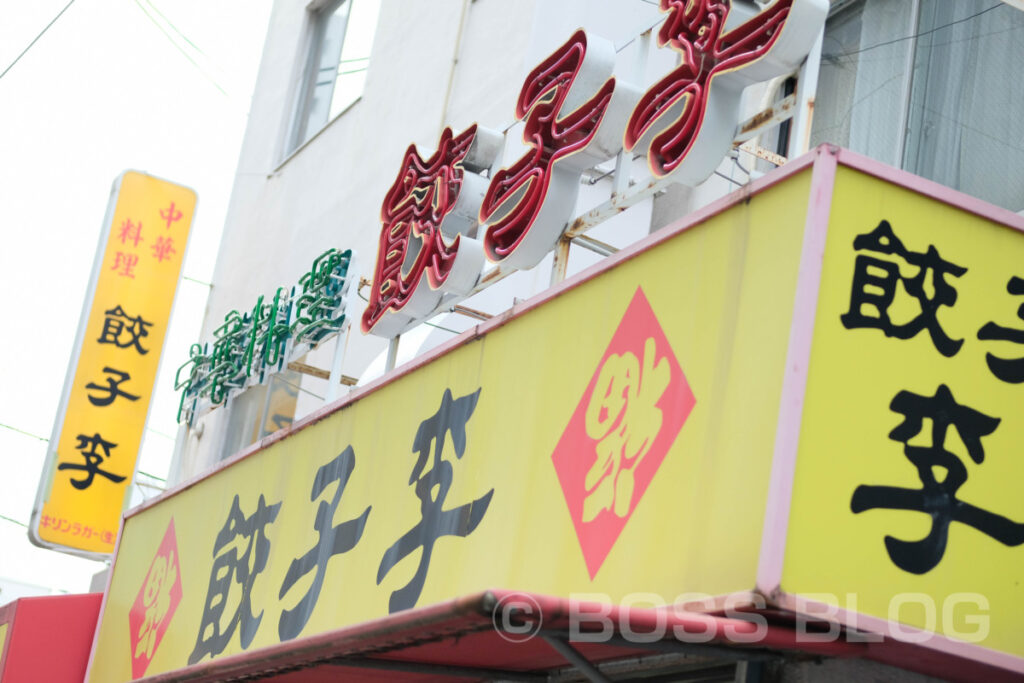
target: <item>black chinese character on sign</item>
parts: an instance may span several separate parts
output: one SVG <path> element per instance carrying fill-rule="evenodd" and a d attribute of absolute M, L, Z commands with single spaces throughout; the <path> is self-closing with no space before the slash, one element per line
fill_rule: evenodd
<path fill-rule="evenodd" d="M 446 389 L 438 412 L 420 424 L 412 448 L 419 455 L 408 483 L 415 486 L 415 491 L 421 502 L 421 520 L 386 551 L 378 569 L 377 582 L 378 586 L 392 568 L 416 550 L 422 548 L 418 567 L 410 582 L 390 595 L 389 613 L 414 607 L 423 589 L 435 541 L 444 536 L 466 537 L 475 530 L 487 511 L 494 489 L 472 502 L 450 509 L 442 508 L 452 483 L 453 469 L 450 462 L 442 458 L 446 437 L 449 433 L 456 457 L 461 459 L 466 450 L 466 426 L 479 398 L 480 390 L 457 399 Z M 423 471 L 433 451 L 431 470 Z"/>
<path fill-rule="evenodd" d="M 130 374 L 108 367 L 104 367 L 103 372 L 112 376 L 107 378 L 107 386 L 101 386 L 95 383 L 91 382 L 84 387 L 90 390 L 99 392 L 98 396 L 91 394 L 87 396 L 88 400 L 95 406 L 104 407 L 109 405 L 119 396 L 123 397 L 130 401 L 135 401 L 141 398 L 137 395 L 130 394 L 120 389 L 119 385 L 130 379 Z"/>
<path fill-rule="evenodd" d="M 100 466 L 105 459 L 109 459 L 111 449 L 118 445 L 105 440 L 97 433 L 90 437 L 80 434 L 76 436 L 78 442 L 75 448 L 80 451 L 85 460 L 85 464 L 67 463 L 62 463 L 57 466 L 57 470 L 80 470 L 86 472 L 86 478 L 81 480 L 71 479 L 71 485 L 78 489 L 83 490 L 91 486 L 96 475 L 102 476 L 117 484 L 125 480 L 125 476 L 116 475 L 101 469 Z M 102 455 L 97 452 L 97 448 L 102 449 Z"/>
<path fill-rule="evenodd" d="M 144 320 L 141 316 L 134 317 L 130 316 L 119 305 L 106 311 L 102 330 L 97 342 L 101 344 L 112 344 L 120 348 L 134 347 L 140 355 L 148 354 L 148 349 L 143 348 L 140 342 L 142 338 L 148 336 L 148 328 L 154 324 Z"/>
<path fill-rule="evenodd" d="M 967 479 L 967 469 L 959 457 L 944 447 L 949 426 L 955 427 L 971 459 L 980 465 L 986 455 L 980 439 L 994 432 L 1001 420 L 957 403 L 946 385 L 940 385 L 933 397 L 923 396 L 902 390 L 889 404 L 892 411 L 904 415 L 904 421 L 889 433 L 890 439 L 904 444 L 904 454 L 917 469 L 922 485 L 921 489 L 860 485 L 854 492 L 850 505 L 854 514 L 877 508 L 920 511 L 932 516 L 932 527 L 927 536 L 919 541 L 905 541 L 889 536 L 885 536 L 885 545 L 894 564 L 908 572 L 922 574 L 934 568 L 942 559 L 947 543 L 949 526 L 953 522 L 960 522 L 976 529 L 1007 546 L 1024 544 L 1024 525 L 957 499 L 957 492 Z M 921 432 L 925 419 L 931 424 L 931 445 L 921 446 L 908 443 Z M 935 468 L 945 471 L 945 476 L 937 477 Z"/>
<path fill-rule="evenodd" d="M 314 526 L 319 536 L 318 543 L 300 558 L 292 560 L 280 589 L 279 598 L 283 598 L 297 582 L 311 572 L 315 572 L 312 582 L 306 593 L 293 609 L 283 609 L 279 622 L 279 636 L 282 641 L 297 637 L 308 621 L 319 598 L 325 576 L 326 566 L 332 556 L 344 553 L 354 548 L 361 538 L 371 507 L 367 507 L 359 517 L 337 525 L 333 524 L 334 515 L 355 465 L 355 455 L 350 445 L 335 459 L 319 468 L 313 482 L 310 500 L 315 501 L 333 483 L 338 483 L 330 502 L 321 501 L 317 509 Z"/>
<path fill-rule="evenodd" d="M 1007 359 L 999 357 L 991 353 L 987 353 L 986 358 L 989 368 L 996 377 L 1003 381 L 1016 384 L 1024 382 L 1024 357 L 1013 359 Z M 989 340 L 1008 341 L 1024 345 L 1024 329 L 1017 329 L 1009 328 L 998 325 L 993 322 L 988 322 L 978 332 L 978 339 Z M 1007 285 L 1007 291 L 1013 295 L 1024 295 L 1024 278 L 1014 276 L 1010 279 Z M 1017 314 L 1020 319 L 1024 321 L 1024 302 L 1018 307 Z"/>
<path fill-rule="evenodd" d="M 863 250 L 898 257 L 917 271 L 909 277 L 902 277 L 899 263 L 860 253 L 856 258 L 850 300 L 850 310 L 841 316 L 842 323 L 847 329 L 862 328 L 874 328 L 882 330 L 886 336 L 905 340 L 913 337 L 926 328 L 937 350 L 946 357 L 956 355 L 964 340 L 952 340 L 943 330 L 937 318 L 937 311 L 942 306 L 951 306 L 957 301 L 957 291 L 944 279 L 948 275 L 959 278 L 968 270 L 942 259 L 934 246 L 930 245 L 926 253 L 909 252 L 893 231 L 888 221 L 883 220 L 873 231 L 856 237 L 853 246 L 858 251 Z M 900 283 L 908 294 L 917 300 L 920 310 L 917 316 L 902 324 L 896 324 L 890 319 L 889 308 L 894 303 Z M 865 312 L 865 306 L 875 309 Z"/>
<path fill-rule="evenodd" d="M 256 509 L 249 518 L 242 514 L 237 493 L 233 500 L 227 521 L 216 537 L 212 553 L 214 560 L 195 647 L 188 659 L 188 664 L 194 664 L 208 654 L 212 656 L 222 653 L 238 628 L 241 647 L 245 650 L 251 644 L 263 616 L 263 610 L 257 616 L 252 613 L 251 592 L 256 578 L 266 566 L 270 549 L 265 527 L 275 521 L 282 503 L 267 506 L 264 496 L 260 495 Z M 223 617 L 233 583 L 238 585 L 240 595 L 233 614 L 224 624 Z"/>

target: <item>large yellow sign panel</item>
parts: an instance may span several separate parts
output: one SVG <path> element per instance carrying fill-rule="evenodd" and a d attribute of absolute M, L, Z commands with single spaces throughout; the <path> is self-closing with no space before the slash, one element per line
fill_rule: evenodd
<path fill-rule="evenodd" d="M 754 586 L 768 478 L 810 178 L 807 171 L 719 214 L 506 321 L 488 323 L 482 336 L 458 343 L 446 354 L 410 372 L 160 502 L 127 517 L 94 649 L 90 680 L 110 682 L 163 672 L 496 587 L 559 595 L 604 593 L 615 601 L 636 590 L 653 591 L 669 603 L 694 590 L 722 596 Z"/>
<path fill-rule="evenodd" d="M 105 225 L 77 341 L 77 360 L 72 363 L 32 521 L 30 537 L 39 545 L 107 555 L 113 551 L 126 494 L 133 476 L 168 323 L 197 200 L 193 190 L 142 173 L 127 171 L 117 181 Z"/>
<path fill-rule="evenodd" d="M 840 165 L 830 213 L 790 515 L 781 590 L 894 624 L 906 625 L 1007 654 L 1024 657 L 1024 449 L 1024 234 L 985 218 Z"/>

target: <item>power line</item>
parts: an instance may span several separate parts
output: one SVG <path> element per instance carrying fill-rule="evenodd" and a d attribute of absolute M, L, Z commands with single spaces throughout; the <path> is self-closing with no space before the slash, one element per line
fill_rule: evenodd
<path fill-rule="evenodd" d="M 189 281 L 208 287 L 213 287 L 212 283 L 207 282 L 199 280 L 198 279 L 182 275 L 182 279 Z M 264 175 L 262 174 L 252 174 L 255 175 Z"/>
<path fill-rule="evenodd" d="M 25 528 L 29 528 L 27 524 L 15 519 L 2 515 L 0 515 L 0 519 L 10 522 Z"/>
<path fill-rule="evenodd" d="M 282 375 L 278 375 L 277 378 L 278 380 L 291 387 L 308 394 L 322 401 L 326 401 L 325 397 L 319 395 L 302 387 L 298 384 L 296 384 L 286 379 Z"/>
<path fill-rule="evenodd" d="M 146 430 L 163 437 L 170 440 L 174 441 L 178 438 L 176 436 L 165 433 L 156 429 L 152 427 L 147 426 Z"/>
<path fill-rule="evenodd" d="M 162 18 L 167 25 L 187 43 L 201 55 L 205 57 L 206 56 L 202 49 L 188 38 L 180 29 L 149 0 L 145 0 L 146 4 Z"/>
<path fill-rule="evenodd" d="M 946 28 L 969 21 L 1002 6 L 1002 2 L 998 2 L 993 6 L 969 16 L 931 29 L 923 32 L 883 42 L 853 51 L 836 55 L 823 55 L 823 59 L 836 60 L 854 55 L 881 47 L 929 35 Z"/>
<path fill-rule="evenodd" d="M 224 88 L 211 76 L 207 73 L 199 63 L 184 49 L 179 44 L 163 26 L 149 11 L 140 0 L 135 0 L 135 3 L 146 16 L 164 35 L 180 53 L 194 65 L 207 80 L 223 94 L 227 96 L 228 94 Z M 192 45 L 191 41 L 187 42 Z M 202 54 L 201 50 L 198 51 Z"/>
<path fill-rule="evenodd" d="M 929 43 L 927 47 L 932 50 L 953 45 L 959 45 L 963 43 L 1019 30 L 1024 29 L 1024 24 L 1018 24 L 1007 28 L 984 33 L 974 34 L 968 37 L 939 43 Z M 870 63 L 891 62 L 893 57 L 883 57 L 878 60 L 866 61 L 868 60 L 858 60 L 858 63 Z M 823 59 L 828 58 L 832 60 L 837 60 L 843 55 L 824 55 Z"/>
<path fill-rule="evenodd" d="M 44 442 L 49 442 L 49 439 L 42 437 L 6 424 L 0 423 L 0 427 L 31 437 Z M 140 470 L 138 473 L 159 481 L 165 482 L 166 479 Z M 151 431 L 167 438 L 176 439 L 151 427 L 147 427 L 147 431 Z"/>
<path fill-rule="evenodd" d="M 48 442 L 49 439 L 42 437 L 20 429 L 14 427 L 6 424 L 0 423 L 0 427 L 5 428 L 18 433 L 37 439 L 44 442 Z"/>
<path fill-rule="evenodd" d="M 0 79 L 19 61 L 46 32 L 66 11 L 73 4 L 75 0 L 70 0 L 66 6 L 56 15 L 14 60 L 0 75 Z"/>

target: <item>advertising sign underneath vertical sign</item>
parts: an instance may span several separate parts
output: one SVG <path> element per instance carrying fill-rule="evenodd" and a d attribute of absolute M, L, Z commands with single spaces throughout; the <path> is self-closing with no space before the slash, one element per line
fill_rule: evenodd
<path fill-rule="evenodd" d="M 39 546 L 85 555 L 103 555 L 112 553 L 125 498 L 134 474 L 171 309 L 180 276 L 197 198 L 191 189 L 135 171 L 125 171 L 115 182 L 93 268 L 73 353 L 49 445 L 48 454 L 30 525 L 30 539 Z"/>

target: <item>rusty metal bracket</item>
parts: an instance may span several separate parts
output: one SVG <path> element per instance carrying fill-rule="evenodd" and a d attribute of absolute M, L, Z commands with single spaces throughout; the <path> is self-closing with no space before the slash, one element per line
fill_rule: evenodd
<path fill-rule="evenodd" d="M 542 635 L 543 640 L 569 663 L 574 666 L 589 680 L 593 683 L 612 683 L 612 679 L 608 678 L 593 664 L 578 651 L 570 645 L 568 641 L 556 636 Z"/>
<path fill-rule="evenodd" d="M 480 310 L 457 304 L 448 309 L 452 312 L 455 313 L 479 320 L 484 321 L 491 319 L 493 315 Z"/>
<path fill-rule="evenodd" d="M 783 156 L 751 142 L 747 141 L 736 148 L 736 149 L 773 164 L 776 166 L 781 166 L 788 162 L 787 157 Z"/>
<path fill-rule="evenodd" d="M 739 124 L 733 143 L 734 147 L 758 136 L 766 130 L 794 117 L 797 109 L 797 100 L 795 95 L 789 95 L 776 104 L 765 109 Z"/>
<path fill-rule="evenodd" d="M 558 241 L 554 251 L 550 281 L 552 286 L 560 282 L 565 279 L 567 272 L 570 245 L 572 240 L 564 236 Z"/>
<path fill-rule="evenodd" d="M 304 374 L 326 380 L 330 380 L 330 372 L 298 361 L 292 361 L 287 364 L 287 369 Z M 348 386 L 354 386 L 358 383 L 358 379 L 347 375 L 341 375 L 340 384 Z"/>
<path fill-rule="evenodd" d="M 584 235 L 579 235 L 571 240 L 573 244 L 580 246 L 600 255 L 605 256 L 609 256 L 619 251 L 618 248 L 597 239 Z"/>

